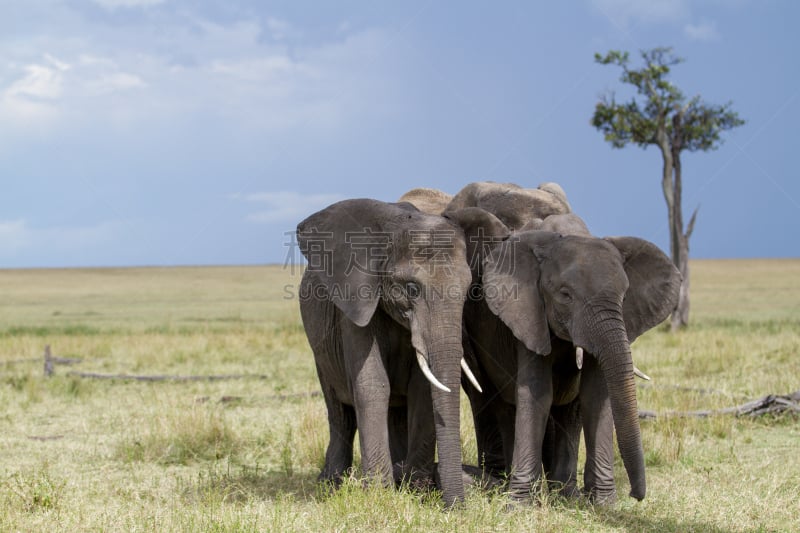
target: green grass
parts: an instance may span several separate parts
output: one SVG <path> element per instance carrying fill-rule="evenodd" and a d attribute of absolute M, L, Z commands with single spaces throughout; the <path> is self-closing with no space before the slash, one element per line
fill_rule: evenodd
<path fill-rule="evenodd" d="M 636 365 L 653 377 L 653 383 L 639 385 L 639 406 L 663 415 L 642 423 L 648 478 L 648 497 L 641 503 L 628 499 L 624 468 L 615 465 L 621 502 L 608 510 L 543 494 L 538 503 L 509 510 L 503 495 L 470 488 L 464 508 L 444 512 L 436 495 L 369 487 L 353 477 L 337 492 L 315 483 L 327 443 L 327 422 L 312 359 L 300 322 L 296 299 L 289 298 L 300 278 L 278 267 L 163 268 L 46 270 L 0 270 L 0 403 L 0 530 L 184 531 L 800 531 L 797 497 L 800 492 L 799 424 L 795 416 L 756 419 L 717 416 L 702 419 L 662 416 L 672 412 L 729 407 L 770 393 L 800 390 L 800 260 L 747 261 L 697 261 L 692 264 L 692 327 L 676 335 L 658 327 L 633 344 Z M 254 374 L 267 379 L 151 383 L 120 380 L 90 380 L 68 375 L 71 370 L 121 374 Z M 58 366 L 53 377 L 44 378 L 40 358 L 47 343 L 57 356 L 83 358 L 77 367 Z M 461 414 L 465 462 L 475 464 L 476 449 L 466 400 Z"/>

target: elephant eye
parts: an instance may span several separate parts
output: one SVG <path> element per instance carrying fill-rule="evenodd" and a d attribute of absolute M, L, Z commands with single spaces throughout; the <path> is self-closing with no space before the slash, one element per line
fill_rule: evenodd
<path fill-rule="evenodd" d="M 571 301 L 572 297 L 570 292 L 567 288 L 563 287 L 558 291 L 561 297 L 561 298 L 567 301 Z"/>
<path fill-rule="evenodd" d="M 405 290 L 406 294 L 409 299 L 413 300 L 418 298 L 421 292 L 419 286 L 414 282 L 407 282 L 405 286 Z"/>

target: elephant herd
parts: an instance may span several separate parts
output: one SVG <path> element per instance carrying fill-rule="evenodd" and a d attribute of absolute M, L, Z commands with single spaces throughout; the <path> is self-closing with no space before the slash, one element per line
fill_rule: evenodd
<path fill-rule="evenodd" d="M 297 226 L 298 245 L 309 263 L 300 287 L 300 308 L 327 409 L 330 438 L 320 479 L 337 484 L 352 468 L 354 439 L 358 429 L 362 469 L 366 477 L 389 486 L 404 480 L 416 486 L 438 485 L 447 506 L 463 501 L 465 490 L 460 434 L 460 387 L 469 399 L 475 426 L 479 465 L 484 475 L 503 480 L 510 499 L 530 500 L 544 481 L 568 496 L 585 495 L 598 504 L 615 502 L 613 431 L 631 485 L 630 495 L 640 501 L 646 493 L 645 470 L 630 342 L 665 319 L 677 302 L 681 276 L 668 257 L 653 244 L 634 237 L 594 237 L 572 209 L 561 186 L 548 182 L 533 190 L 510 184 L 472 182 L 454 196 L 432 189 L 413 189 L 393 204 L 364 198 L 340 201 L 306 218 Z M 578 447 L 582 430 L 586 449 L 582 492 L 577 486 Z"/>

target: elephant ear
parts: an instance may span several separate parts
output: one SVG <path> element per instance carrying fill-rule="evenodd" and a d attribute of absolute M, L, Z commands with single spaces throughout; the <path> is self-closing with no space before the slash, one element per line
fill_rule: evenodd
<path fill-rule="evenodd" d="M 508 238 L 510 231 L 496 216 L 480 208 L 474 207 L 469 207 L 445 213 L 443 216 L 459 225 L 464 233 L 466 246 L 466 256 L 473 275 L 473 280 L 477 282 L 482 277 L 482 263 L 494 245 L 503 241 Z"/>
<path fill-rule="evenodd" d="M 607 237 L 606 240 L 612 243 L 620 252 L 623 258 L 625 271 L 629 282 L 623 305 L 623 313 L 629 341 L 632 342 L 643 333 L 662 322 L 676 308 L 682 278 L 678 270 L 671 261 L 656 245 L 645 240 L 633 237 Z"/>
<path fill-rule="evenodd" d="M 483 281 L 484 297 L 491 311 L 501 319 L 511 330 L 516 338 L 523 342 L 528 350 L 543 355 L 549 354 L 551 350 L 550 333 L 545 312 L 544 302 L 541 296 L 539 286 L 540 269 L 539 256 L 546 254 L 546 247 L 561 236 L 550 232 L 536 231 L 512 234 L 507 240 L 495 246 L 491 253 L 484 262 Z"/>
<path fill-rule="evenodd" d="M 367 199 L 354 199 L 338 202 L 313 214 L 298 224 L 297 233 L 299 248 L 308 261 L 307 270 L 313 272 L 325 287 L 327 298 L 358 326 L 363 327 L 369 323 L 379 302 L 379 292 L 382 276 L 385 272 L 391 243 L 395 236 L 382 230 L 382 221 L 392 218 L 412 217 L 416 210 L 410 206 L 404 206 Z"/>

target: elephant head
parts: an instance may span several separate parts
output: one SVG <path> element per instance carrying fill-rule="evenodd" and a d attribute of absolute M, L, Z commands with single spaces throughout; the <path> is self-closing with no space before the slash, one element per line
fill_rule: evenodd
<path fill-rule="evenodd" d="M 526 231 L 516 233 L 494 248 L 484 263 L 483 285 L 488 306 L 512 331 L 514 335 L 530 351 L 543 357 L 551 353 L 551 334 L 568 341 L 595 357 L 606 382 L 620 451 L 631 485 L 631 496 L 642 500 L 647 490 L 630 344 L 640 334 L 663 321 L 676 304 L 681 277 L 669 258 L 652 243 L 633 237 L 596 238 L 584 235 L 563 235 L 547 231 Z"/>
<path fill-rule="evenodd" d="M 308 260 L 308 270 L 314 273 L 324 294 L 314 294 L 314 298 L 330 301 L 358 328 L 369 327 L 377 313 L 388 315 L 389 321 L 410 332 L 412 350 L 406 348 L 403 353 L 416 353 L 416 359 L 423 374 L 430 381 L 439 461 L 439 473 L 445 502 L 449 504 L 464 498 L 461 464 L 459 394 L 462 359 L 462 311 L 471 279 L 463 233 L 458 225 L 444 217 L 425 214 L 407 203 L 393 204 L 367 199 L 354 199 L 336 203 L 310 216 L 298 225 L 297 233 L 300 249 Z"/>

